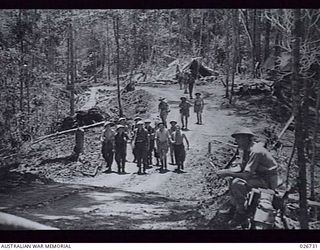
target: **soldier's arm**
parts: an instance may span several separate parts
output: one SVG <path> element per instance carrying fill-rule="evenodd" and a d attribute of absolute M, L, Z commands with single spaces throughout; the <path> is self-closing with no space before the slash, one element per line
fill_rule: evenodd
<path fill-rule="evenodd" d="M 103 142 L 105 138 L 104 131 L 105 133 L 104 129 L 101 135 L 100 140 L 102 142 Z"/>
<path fill-rule="evenodd" d="M 175 142 L 175 135 L 173 132 L 170 137 L 170 141 L 173 145 Z"/>
<path fill-rule="evenodd" d="M 187 144 L 188 150 L 189 148 L 189 142 L 185 134 L 183 134 L 183 138 L 184 138 Z"/>
<path fill-rule="evenodd" d="M 133 131 L 133 137 L 131 142 L 133 146 L 135 144 L 136 136 L 136 131 Z"/>
<path fill-rule="evenodd" d="M 242 172 L 233 172 L 237 170 L 234 168 L 230 169 L 224 169 L 217 171 L 217 175 L 222 178 L 227 177 L 240 178 L 246 180 L 251 176 L 251 173 L 246 171 Z"/>

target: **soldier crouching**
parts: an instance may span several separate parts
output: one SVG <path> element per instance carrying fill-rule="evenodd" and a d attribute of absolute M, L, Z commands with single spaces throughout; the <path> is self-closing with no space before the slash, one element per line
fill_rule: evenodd
<path fill-rule="evenodd" d="M 278 179 L 277 172 L 277 168 L 278 166 L 275 160 L 267 149 L 263 147 L 263 143 L 255 143 L 253 140 L 254 135 L 250 129 L 244 128 L 232 134 L 236 141 L 239 147 L 243 152 L 242 164 L 240 166 L 229 169 L 220 170 L 216 173 L 221 177 L 233 177 L 233 179 L 230 188 L 230 192 L 232 200 L 235 206 L 235 213 L 233 219 L 228 223 L 231 227 L 235 227 L 244 223 L 247 219 L 247 212 L 244 206 L 246 197 L 252 188 L 265 188 L 274 190 L 277 186 Z"/>

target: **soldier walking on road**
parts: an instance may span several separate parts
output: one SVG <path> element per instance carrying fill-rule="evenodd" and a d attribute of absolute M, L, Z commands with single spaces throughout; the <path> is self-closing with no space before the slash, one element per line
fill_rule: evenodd
<path fill-rule="evenodd" d="M 170 112 L 168 103 L 165 100 L 165 98 L 159 98 L 160 103 L 159 103 L 158 107 L 159 115 L 165 127 L 167 127 L 167 117 L 169 112 Z"/>
<path fill-rule="evenodd" d="M 154 150 L 155 146 L 155 129 L 151 127 L 151 120 L 147 119 L 144 123 L 145 123 L 145 128 L 148 132 L 149 140 L 148 151 L 148 155 L 147 160 L 149 168 L 150 166 L 151 168 L 153 164 L 152 161 L 152 154 Z"/>
<path fill-rule="evenodd" d="M 132 126 L 131 131 L 133 131 L 133 135 L 131 136 L 135 136 L 134 135 L 135 128 L 136 130 L 138 126 L 137 125 L 138 122 L 142 120 L 142 118 L 138 117 L 137 116 L 134 120 L 135 124 Z M 133 163 L 136 163 L 137 161 L 137 159 L 135 151 L 133 144 L 132 145 L 132 151 L 134 158 Z"/>
<path fill-rule="evenodd" d="M 138 170 L 138 174 L 146 174 L 147 163 L 148 145 L 149 144 L 148 140 L 148 131 L 143 127 L 144 123 L 142 121 L 138 121 L 140 122 L 137 122 L 137 128 L 135 129 L 133 141 L 134 149 L 136 156 Z M 143 171 L 141 171 L 141 165 L 143 165 Z"/>
<path fill-rule="evenodd" d="M 156 159 L 156 166 L 160 166 L 160 157 L 156 147 L 156 144 L 153 145 L 155 145 L 154 150 L 154 156 Z M 162 122 L 160 120 L 156 120 L 155 123 L 155 134 L 156 132 L 159 128 L 159 124 Z"/>
<path fill-rule="evenodd" d="M 102 147 L 102 154 L 107 164 L 106 167 L 106 172 L 111 172 L 111 169 L 114 155 L 115 143 L 115 133 L 111 128 L 112 123 L 110 122 L 106 122 L 104 125 L 104 129 L 101 137 Z"/>
<path fill-rule="evenodd" d="M 167 155 L 169 147 L 170 138 L 168 130 L 165 128 L 163 123 L 159 123 L 159 128 L 156 132 L 156 137 L 157 151 L 159 155 L 161 163 L 161 167 L 160 171 L 167 170 Z"/>
<path fill-rule="evenodd" d="M 174 154 L 174 150 L 173 145 L 170 140 L 169 143 L 169 151 L 171 159 L 171 165 L 175 165 L 176 164 L 174 158 L 175 160 Z M 170 122 L 171 127 L 168 129 L 170 138 L 171 138 L 172 134 L 176 129 L 177 121 L 173 120 L 171 121 Z"/>
<path fill-rule="evenodd" d="M 171 142 L 173 146 L 176 160 L 177 167 L 176 171 L 179 172 L 184 169 L 184 164 L 183 166 L 186 157 L 186 153 L 184 145 L 183 140 L 185 140 L 187 144 L 187 151 L 189 148 L 189 142 L 185 134 L 183 133 L 181 133 L 180 126 L 178 125 L 177 124 L 176 129 L 172 134 L 171 138 Z"/>
<path fill-rule="evenodd" d="M 118 169 L 118 174 L 123 173 L 125 173 L 126 151 L 127 153 L 127 142 L 129 138 L 126 132 L 125 131 L 125 127 L 122 125 L 118 125 L 117 128 L 117 132 L 115 136 L 115 159 L 117 163 Z"/>
<path fill-rule="evenodd" d="M 188 87 L 190 99 L 193 99 L 193 95 L 192 94 L 195 82 L 195 78 L 193 76 L 191 72 L 189 75 L 188 73 L 187 83 L 188 81 Z"/>
<path fill-rule="evenodd" d="M 179 105 L 180 111 L 181 116 L 182 130 L 188 130 L 188 118 L 190 115 L 190 108 L 192 105 L 188 102 L 186 97 L 180 97 L 181 101 Z"/>
<path fill-rule="evenodd" d="M 204 106 L 204 102 L 202 98 L 200 97 L 201 95 L 201 93 L 195 93 L 196 97 L 194 103 L 194 111 L 197 115 L 197 123 L 195 123 L 201 125 L 202 123 L 202 114 Z"/>

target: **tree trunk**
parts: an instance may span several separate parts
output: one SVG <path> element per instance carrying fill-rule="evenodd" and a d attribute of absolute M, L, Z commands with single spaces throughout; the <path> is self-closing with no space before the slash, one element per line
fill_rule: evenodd
<path fill-rule="evenodd" d="M 203 55 L 203 31 L 205 24 L 205 10 L 201 10 L 202 15 L 201 16 L 201 25 L 200 30 L 199 45 L 199 50 L 198 55 L 201 56 Z"/>
<path fill-rule="evenodd" d="M 225 45 L 226 65 L 226 93 L 225 97 L 228 98 L 229 98 L 229 74 L 230 64 L 229 47 L 229 38 L 228 34 L 225 34 Z M 226 19 L 226 25 L 228 31 L 229 24 L 229 20 L 228 15 Z"/>
<path fill-rule="evenodd" d="M 233 32 L 232 39 L 232 71 L 231 86 L 231 90 L 229 98 L 229 102 L 231 105 L 234 89 L 234 84 L 235 76 L 237 61 L 237 40 L 238 30 L 237 32 L 238 27 L 237 22 L 238 24 L 238 11 L 239 10 L 235 9 L 233 10 L 232 11 L 232 28 Z"/>
<path fill-rule="evenodd" d="M 319 118 L 320 98 L 320 88 L 318 88 L 317 93 L 317 97 L 315 111 L 316 109 L 315 123 L 314 125 L 312 135 L 313 133 L 312 148 L 312 157 L 310 167 L 310 182 L 311 180 L 310 188 L 311 192 L 310 196 L 311 200 L 314 200 L 315 198 L 315 168 L 317 152 L 316 143 L 318 138 L 317 138 L 319 122 Z"/>
<path fill-rule="evenodd" d="M 113 21 L 114 21 L 114 33 L 116 44 L 116 49 L 117 63 L 116 67 L 117 71 L 117 91 L 118 103 L 119 113 L 119 117 L 123 117 L 123 113 L 121 105 L 121 100 L 120 85 L 120 81 L 119 77 L 120 73 L 120 54 L 119 35 L 119 18 L 120 17 L 116 16 Z"/>
<path fill-rule="evenodd" d="M 252 58 L 252 70 L 253 78 L 257 77 L 256 76 L 255 66 L 256 60 L 255 62 L 256 56 L 256 9 L 253 10 L 252 19 L 251 17 L 253 27 L 252 30 L 252 36 L 251 34 L 252 40 L 251 56 Z"/>
<path fill-rule="evenodd" d="M 308 218 L 307 203 L 306 172 L 305 147 L 305 136 L 303 128 L 303 118 L 300 94 L 301 96 L 301 79 L 299 79 L 299 70 L 300 50 L 301 28 L 301 14 L 300 9 L 293 10 L 294 18 L 293 38 L 292 51 L 293 62 L 292 67 L 292 86 L 293 94 L 292 92 L 293 102 L 293 109 L 295 117 L 295 137 L 297 149 L 297 161 L 299 169 L 299 177 L 298 181 L 299 193 L 299 197 L 300 213 L 299 220 L 301 229 L 308 229 Z"/>
<path fill-rule="evenodd" d="M 75 77 L 74 72 L 74 50 L 73 31 L 73 26 L 71 22 L 69 25 L 69 34 L 70 48 L 69 46 L 70 52 L 70 66 L 69 70 L 70 78 L 70 116 L 73 116 L 75 113 L 75 107 L 74 88 Z"/>
<path fill-rule="evenodd" d="M 262 10 L 257 10 L 256 21 L 256 62 L 259 62 L 261 65 L 261 16 Z"/>
<path fill-rule="evenodd" d="M 105 65 L 106 55 L 105 57 L 106 51 L 106 41 L 104 40 L 102 44 L 101 50 L 100 53 L 100 57 L 102 69 L 101 72 L 101 77 L 104 77 Z"/>
<path fill-rule="evenodd" d="M 270 37 L 271 23 L 267 18 L 265 21 L 265 38 L 264 55 L 264 61 L 266 61 L 269 56 L 270 52 Z"/>
<path fill-rule="evenodd" d="M 20 96 L 19 101 L 20 107 L 20 111 L 23 112 L 23 104 L 24 80 L 24 45 L 23 40 L 22 31 L 20 31 L 20 50 L 21 54 L 20 71 Z M 22 10 L 19 10 L 19 27 L 22 27 Z"/>
<path fill-rule="evenodd" d="M 111 54 L 110 43 L 109 28 L 109 23 L 107 18 L 107 24 L 106 28 L 107 36 L 107 55 L 108 53 L 107 60 L 107 67 L 108 71 L 107 76 L 108 74 L 108 79 L 110 82 L 111 76 L 111 57 L 110 52 Z"/>

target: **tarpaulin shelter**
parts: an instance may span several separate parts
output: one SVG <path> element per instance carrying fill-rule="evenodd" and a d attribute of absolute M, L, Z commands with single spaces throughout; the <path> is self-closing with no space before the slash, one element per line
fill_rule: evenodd
<path fill-rule="evenodd" d="M 212 76 L 216 74 L 214 70 L 211 69 L 205 65 L 201 62 L 201 58 L 193 58 L 191 59 L 178 59 L 170 63 L 167 68 L 162 71 L 161 72 L 156 78 L 159 79 L 170 80 L 175 78 L 176 77 L 176 73 L 177 67 L 178 67 L 180 71 L 188 70 L 188 68 L 191 72 L 193 76 L 196 76 L 198 70 L 198 78 L 209 76 Z"/>

